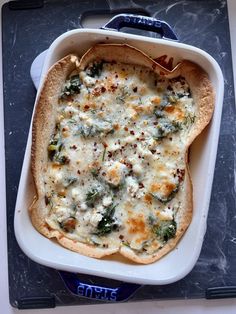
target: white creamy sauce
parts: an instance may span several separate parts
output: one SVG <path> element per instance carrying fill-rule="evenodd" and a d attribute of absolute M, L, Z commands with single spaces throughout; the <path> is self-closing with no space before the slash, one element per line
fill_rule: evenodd
<path fill-rule="evenodd" d="M 48 146 L 49 160 L 45 179 L 46 203 L 48 210 L 47 223 L 53 228 L 64 232 L 68 238 L 106 248 L 127 245 L 140 254 L 152 254 L 162 247 L 168 239 L 174 236 L 176 227 L 175 214 L 181 206 L 179 199 L 185 172 L 184 151 L 186 138 L 195 118 L 195 108 L 187 82 L 181 77 L 171 80 L 160 77 L 145 67 L 115 63 L 90 64 L 88 69 L 79 73 L 75 78 L 68 79 L 63 90 L 64 95 L 58 101 L 55 131 Z"/>

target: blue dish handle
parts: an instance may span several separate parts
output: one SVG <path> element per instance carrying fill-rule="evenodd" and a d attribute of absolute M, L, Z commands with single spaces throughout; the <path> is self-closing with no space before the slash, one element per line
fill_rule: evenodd
<path fill-rule="evenodd" d="M 122 27 L 130 27 L 144 30 L 151 31 L 158 33 L 163 39 L 168 39 L 177 41 L 178 39 L 176 35 L 173 30 L 169 24 L 163 21 L 155 19 L 155 18 L 138 15 L 128 14 L 120 14 L 115 16 L 112 19 L 102 27 L 102 29 L 109 30 L 115 30 L 119 31 Z"/>
<path fill-rule="evenodd" d="M 124 301 L 130 298 L 141 286 L 141 285 L 129 283 L 123 283 L 118 287 L 114 288 L 110 287 L 91 284 L 80 280 L 78 274 L 61 271 L 59 273 L 64 282 L 66 286 L 72 293 L 78 295 L 76 296 L 83 297 L 93 299 L 110 302 L 117 302 Z"/>

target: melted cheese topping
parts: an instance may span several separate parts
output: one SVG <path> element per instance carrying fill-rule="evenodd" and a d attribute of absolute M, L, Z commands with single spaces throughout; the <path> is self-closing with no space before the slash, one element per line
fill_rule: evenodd
<path fill-rule="evenodd" d="M 49 226 L 62 232 L 69 238 L 85 243 L 106 248 L 127 245 L 140 254 L 152 254 L 162 247 L 175 233 L 176 224 L 175 217 L 178 210 L 181 206 L 179 195 L 184 177 L 185 166 L 183 154 L 187 136 L 195 117 L 195 108 L 188 85 L 183 76 L 170 80 L 161 77 L 144 67 L 124 64 L 99 62 L 89 65 L 87 69 L 78 73 L 73 73 L 62 89 L 62 94 L 57 103 L 57 115 L 54 133 L 48 146 L 49 161 L 45 177 L 45 200 L 48 211 L 47 222 Z"/>

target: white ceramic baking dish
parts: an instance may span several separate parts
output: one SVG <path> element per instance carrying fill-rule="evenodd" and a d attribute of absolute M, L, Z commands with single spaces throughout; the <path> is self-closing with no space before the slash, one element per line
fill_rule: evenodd
<path fill-rule="evenodd" d="M 215 111 L 210 125 L 195 141 L 191 147 L 190 167 L 194 191 L 194 208 L 192 221 L 187 231 L 175 249 L 160 260 L 150 265 L 135 265 L 115 256 L 101 260 L 90 258 L 68 250 L 38 233 L 32 225 L 27 211 L 34 194 L 34 187 L 30 170 L 31 129 L 29 134 L 22 171 L 15 210 L 15 232 L 17 240 L 22 250 L 33 260 L 39 263 L 56 269 L 105 277 L 133 283 L 158 285 L 172 283 L 182 278 L 191 271 L 199 256 L 206 229 L 206 224 L 212 185 L 217 149 L 223 100 L 223 88 L 224 84 L 222 73 L 218 64 L 209 54 L 197 48 L 171 40 L 159 39 L 122 33 L 112 30 L 76 29 L 63 34 L 52 43 L 47 53 L 42 73 L 39 89 L 40 90 L 44 78 L 50 66 L 68 53 L 75 52 L 80 56 L 94 44 L 103 42 L 110 43 L 127 43 L 140 49 L 154 58 L 164 55 L 174 57 L 175 64 L 185 58 L 200 65 L 208 74 L 216 92 Z M 131 22 L 140 25 L 149 30 L 160 28 L 161 36 L 175 38 L 174 33 L 168 33 L 168 27 L 152 19 L 131 16 L 127 17 L 119 17 L 123 22 L 111 26 L 118 28 Z"/>

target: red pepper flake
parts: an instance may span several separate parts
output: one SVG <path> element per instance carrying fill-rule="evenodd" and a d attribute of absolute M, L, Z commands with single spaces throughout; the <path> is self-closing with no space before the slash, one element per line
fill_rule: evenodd
<path fill-rule="evenodd" d="M 102 143 L 105 149 L 106 148 L 108 147 L 108 144 L 104 142 L 102 142 Z"/>
<path fill-rule="evenodd" d="M 137 144 L 132 145 L 135 147 L 133 148 L 137 148 Z"/>
<path fill-rule="evenodd" d="M 133 165 L 132 167 L 132 164 L 128 163 L 123 163 L 128 167 L 126 168 L 132 169 Z"/>
<path fill-rule="evenodd" d="M 124 238 L 124 236 L 123 235 L 119 235 L 119 239 L 123 240 Z"/>
<path fill-rule="evenodd" d="M 185 170 L 183 169 L 177 169 L 177 172 L 176 170 L 178 178 L 180 182 L 183 181 L 185 173 Z"/>
<path fill-rule="evenodd" d="M 144 135 L 144 132 L 140 133 L 143 135 Z"/>
<path fill-rule="evenodd" d="M 139 182 L 139 187 L 140 189 L 144 188 L 144 184 L 141 182 Z"/>
<path fill-rule="evenodd" d="M 77 150 L 77 146 L 75 144 L 71 146 L 70 147 L 70 148 L 75 150 L 76 148 Z"/>
<path fill-rule="evenodd" d="M 151 150 L 151 153 L 154 154 L 156 153 L 156 150 Z"/>
<path fill-rule="evenodd" d="M 142 158 L 139 154 L 138 158 L 141 159 Z"/>
<path fill-rule="evenodd" d="M 130 132 L 131 135 L 135 135 L 135 133 L 132 129 Z"/>
<path fill-rule="evenodd" d="M 81 174 L 80 170 L 77 170 L 77 174 L 81 175 L 79 174 Z"/>
<path fill-rule="evenodd" d="M 104 172 L 102 172 L 102 176 L 105 176 L 107 174 Z"/>
<path fill-rule="evenodd" d="M 106 92 L 106 89 L 103 85 L 101 88 L 101 92 L 103 93 Z"/>
<path fill-rule="evenodd" d="M 84 108 L 85 111 L 88 111 L 90 107 L 89 105 L 85 105 Z"/>
<path fill-rule="evenodd" d="M 99 87 L 95 87 L 92 92 L 92 95 L 98 97 L 96 96 L 100 96 L 101 92 L 101 88 Z"/>
<path fill-rule="evenodd" d="M 116 73 L 115 78 L 118 78 L 118 75 Z"/>
<path fill-rule="evenodd" d="M 134 91 L 136 94 L 137 90 L 137 87 L 134 87 L 133 89 L 133 93 Z"/>
<path fill-rule="evenodd" d="M 114 85 L 114 84 L 110 86 L 110 91 L 114 93 L 117 88 L 117 85 Z"/>
<path fill-rule="evenodd" d="M 112 156 L 112 152 L 108 151 L 108 157 L 111 158 Z"/>
<path fill-rule="evenodd" d="M 156 125 L 159 123 L 157 122 L 152 123 L 155 125 Z"/>
<path fill-rule="evenodd" d="M 96 144 L 98 143 L 94 142 L 94 146 L 98 145 Z"/>
<path fill-rule="evenodd" d="M 124 127 L 124 130 L 127 131 L 128 131 L 128 127 Z"/>

